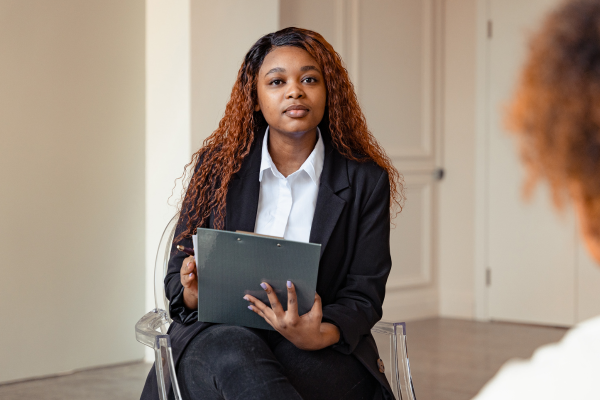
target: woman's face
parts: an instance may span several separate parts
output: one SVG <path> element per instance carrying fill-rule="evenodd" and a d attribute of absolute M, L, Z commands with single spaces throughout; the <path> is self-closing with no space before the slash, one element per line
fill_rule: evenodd
<path fill-rule="evenodd" d="M 326 89 L 321 69 L 315 59 L 304 50 L 296 47 L 285 46 L 274 49 L 266 56 L 258 73 L 257 82 L 257 89 L 258 103 L 255 107 L 256 111 L 261 110 L 272 132 L 289 136 L 302 136 L 308 133 L 316 132 L 316 128 L 322 119 L 324 114 L 326 103 Z"/>

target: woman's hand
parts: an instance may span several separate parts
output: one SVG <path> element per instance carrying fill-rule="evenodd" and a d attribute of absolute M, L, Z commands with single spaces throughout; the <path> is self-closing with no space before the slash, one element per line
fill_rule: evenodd
<path fill-rule="evenodd" d="M 276 330 L 297 347 L 304 350 L 318 350 L 329 346 L 338 342 L 340 337 L 339 329 L 335 325 L 322 322 L 322 305 L 320 296 L 316 293 L 314 304 L 311 310 L 305 314 L 299 317 L 297 305 L 297 298 L 294 285 L 289 281 L 287 282 L 288 302 L 287 311 L 284 311 L 273 289 L 266 283 L 261 283 L 261 287 L 265 290 L 268 296 L 271 306 L 270 308 L 256 298 L 250 295 L 244 296 L 244 299 L 252 303 L 249 308 L 260 316 Z"/>
<path fill-rule="evenodd" d="M 198 305 L 198 286 L 196 265 L 194 257 L 190 256 L 183 260 L 180 272 L 180 281 L 184 289 L 183 298 L 184 296 L 184 303 L 187 308 L 193 310 L 197 309 Z"/>

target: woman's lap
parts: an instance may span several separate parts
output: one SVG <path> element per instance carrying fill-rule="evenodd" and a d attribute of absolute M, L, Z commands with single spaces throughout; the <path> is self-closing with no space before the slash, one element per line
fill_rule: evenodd
<path fill-rule="evenodd" d="M 300 350 L 276 332 L 224 325 L 214 325 L 199 334 L 188 346 L 183 355 L 178 371 L 182 393 L 185 399 L 254 399 L 294 399 L 303 398 L 307 400 L 320 399 L 372 399 L 378 383 L 358 360 L 351 355 L 345 355 L 329 348 L 316 351 L 308 351 Z"/>
<path fill-rule="evenodd" d="M 283 367 L 284 373 L 296 389 L 304 399 L 341 399 L 354 400 L 362 399 L 369 400 L 373 399 L 378 382 L 362 364 L 354 356 L 341 353 L 330 348 L 313 351 L 306 351 L 299 349 L 286 339 L 280 338 L 272 349 L 275 356 Z"/>
<path fill-rule="evenodd" d="M 265 394 L 274 399 L 282 398 L 300 399 L 300 397 L 284 376 L 280 365 L 270 351 L 265 341 L 250 330 L 246 328 L 222 325 L 216 325 L 208 328 L 196 336 L 189 344 L 182 357 L 178 370 L 181 390 L 184 399 L 262 399 Z M 261 371 L 259 376 L 257 370 Z"/>

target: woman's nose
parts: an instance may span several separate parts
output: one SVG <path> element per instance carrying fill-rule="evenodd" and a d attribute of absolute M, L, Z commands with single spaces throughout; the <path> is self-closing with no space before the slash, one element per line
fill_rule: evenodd
<path fill-rule="evenodd" d="M 292 83 L 292 84 L 288 86 L 288 90 L 286 94 L 286 98 L 293 98 L 295 99 L 304 97 L 305 95 L 304 91 L 302 89 L 301 85 L 297 83 Z"/>

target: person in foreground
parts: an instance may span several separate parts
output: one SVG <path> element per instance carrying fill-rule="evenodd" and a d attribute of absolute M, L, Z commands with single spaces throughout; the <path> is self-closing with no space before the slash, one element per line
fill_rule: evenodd
<path fill-rule="evenodd" d="M 391 211 L 401 210 L 403 195 L 402 178 L 368 129 L 347 73 L 338 55 L 319 33 L 296 28 L 287 28 L 261 37 L 246 54 L 219 127 L 195 154 L 190 164 L 194 167 L 181 207 L 174 243 L 192 248 L 191 236 L 198 227 L 247 231 L 322 245 L 314 307 L 306 314 L 298 316 L 293 282 L 288 282 L 287 289 L 290 301 L 285 312 L 269 284 L 257 282 L 268 294 L 271 307 L 248 295 L 248 312 L 255 312 L 273 327 L 275 331 L 199 322 L 197 310 L 197 271 L 193 258 L 173 251 L 164 284 L 173 321 L 169 331 L 182 395 L 187 399 L 393 399 L 390 386 L 378 366 L 378 352 L 370 330 L 381 317 L 386 283 L 391 267 L 389 240 Z M 158 399 L 154 367 L 150 372 L 141 399 Z"/>
<path fill-rule="evenodd" d="M 509 127 L 516 132 L 524 161 L 530 176 L 527 188 L 540 179 L 549 182 L 556 205 L 561 208 L 569 201 L 574 205 L 583 239 L 589 253 L 600 264 L 600 2 L 596 0 L 576 0 L 566 2 L 548 16 L 539 32 L 533 37 L 527 61 L 509 115 Z M 506 364 L 474 399 L 478 400 L 507 399 L 600 399 L 598 380 L 600 373 L 600 315 L 579 324 L 568 332 L 561 342 L 538 349 L 529 361 L 513 361 Z"/>

